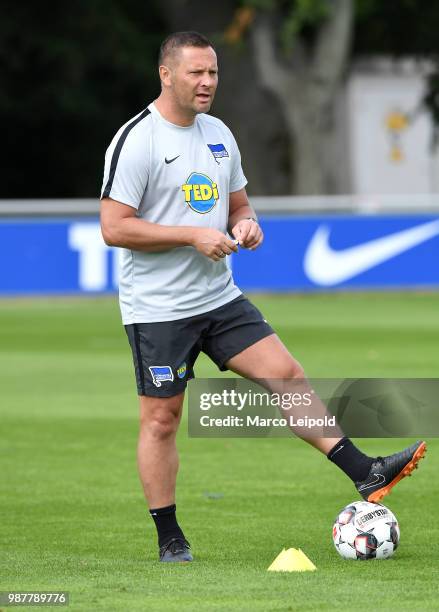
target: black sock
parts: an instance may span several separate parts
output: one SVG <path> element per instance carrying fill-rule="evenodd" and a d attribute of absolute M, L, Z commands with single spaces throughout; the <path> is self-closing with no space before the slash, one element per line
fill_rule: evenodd
<path fill-rule="evenodd" d="M 160 547 L 169 542 L 173 538 L 181 537 L 184 538 L 183 533 L 177 522 L 176 515 L 176 505 L 174 504 L 163 508 L 151 509 L 149 511 L 155 523 L 157 530 L 159 547 Z"/>
<path fill-rule="evenodd" d="M 368 456 L 361 452 L 352 442 L 349 438 L 344 437 L 331 449 L 327 456 L 329 460 L 335 464 L 346 473 L 349 478 L 356 482 L 366 479 L 370 471 L 372 464 L 375 459 Z"/>

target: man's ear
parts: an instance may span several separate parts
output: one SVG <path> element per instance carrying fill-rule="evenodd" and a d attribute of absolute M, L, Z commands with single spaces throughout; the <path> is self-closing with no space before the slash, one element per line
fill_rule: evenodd
<path fill-rule="evenodd" d="M 163 85 L 166 86 L 170 86 L 172 81 L 171 72 L 170 68 L 164 65 L 160 65 L 159 68 L 159 73 L 160 79 Z"/>

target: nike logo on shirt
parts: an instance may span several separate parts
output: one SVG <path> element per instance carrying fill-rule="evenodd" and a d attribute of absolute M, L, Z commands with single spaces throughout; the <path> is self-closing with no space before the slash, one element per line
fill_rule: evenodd
<path fill-rule="evenodd" d="M 336 251 L 329 244 L 330 229 L 326 224 L 318 227 L 307 248 L 304 259 L 304 270 L 311 281 L 322 286 L 332 286 L 350 279 L 434 237 L 439 235 L 439 220 L 435 220 L 348 248 Z"/>
<path fill-rule="evenodd" d="M 181 156 L 179 155 L 177 155 L 177 156 L 173 158 L 168 160 L 165 156 L 165 163 L 168 164 L 172 163 L 174 161 L 179 157 Z"/>

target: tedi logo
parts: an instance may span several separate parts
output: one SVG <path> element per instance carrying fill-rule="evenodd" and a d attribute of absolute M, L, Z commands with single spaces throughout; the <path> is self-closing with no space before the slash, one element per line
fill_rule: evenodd
<path fill-rule="evenodd" d="M 217 184 L 204 174 L 193 172 L 188 178 L 185 184 L 182 185 L 182 190 L 184 193 L 185 201 L 196 213 L 204 214 L 210 211 L 216 204 L 219 197 Z"/>

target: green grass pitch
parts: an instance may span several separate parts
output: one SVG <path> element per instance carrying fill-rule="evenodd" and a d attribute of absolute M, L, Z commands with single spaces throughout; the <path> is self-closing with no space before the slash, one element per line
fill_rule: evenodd
<path fill-rule="evenodd" d="M 370 610 L 437 610 L 439 532 L 435 496 L 439 443 L 429 439 L 429 452 L 413 478 L 404 480 L 385 501 L 401 522 L 401 545 L 393 558 L 384 562 L 344 562 L 334 550 L 331 537 L 332 521 L 340 508 L 359 497 L 351 483 L 330 462 L 298 439 L 188 440 L 184 421 L 178 438 L 181 460 L 177 501 L 179 519 L 192 545 L 196 561 L 190 565 L 172 566 L 157 563 L 156 536 L 141 493 L 136 470 L 137 403 L 131 359 L 115 298 L 93 299 L 9 300 L 0 301 L 0 500 L 0 590 L 69 590 L 72 610 L 186 610 Z M 254 300 L 311 377 L 355 377 L 360 376 L 437 377 L 439 370 L 439 294 L 342 294 L 311 296 L 254 296 Z M 315 573 L 273 574 L 265 570 L 283 547 L 301 547 L 318 567 Z M 401 448 L 413 440 L 358 440 L 367 453 L 387 454 Z M 197 376 L 221 376 L 205 356 L 198 361 Z"/>

